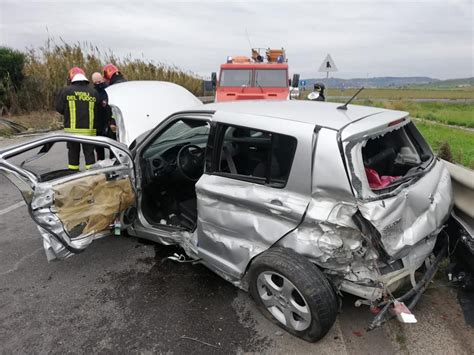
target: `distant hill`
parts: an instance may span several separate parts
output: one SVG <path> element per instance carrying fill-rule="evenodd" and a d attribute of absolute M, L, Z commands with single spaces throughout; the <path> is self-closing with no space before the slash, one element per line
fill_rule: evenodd
<path fill-rule="evenodd" d="M 435 79 L 428 77 L 374 77 L 372 78 L 361 78 L 347 79 L 333 78 L 325 79 L 327 78 L 315 79 L 301 79 L 306 81 L 305 86 L 307 88 L 312 88 L 315 82 L 322 83 L 328 87 L 335 88 L 358 88 L 362 87 L 369 88 L 396 88 L 417 85 L 427 85 L 434 84 L 440 81 L 439 79 Z"/>
<path fill-rule="evenodd" d="M 416 84 L 410 85 L 410 88 L 433 89 L 455 89 L 474 88 L 474 77 L 469 78 L 455 79 L 442 80 L 424 84 Z"/>
<path fill-rule="evenodd" d="M 305 88 L 313 88 L 314 83 L 322 83 L 328 87 L 333 88 L 358 88 L 362 87 L 369 88 L 400 88 L 423 89 L 457 89 L 474 88 L 474 77 L 466 78 L 441 80 L 428 77 L 374 77 L 372 78 L 365 78 L 343 79 L 338 78 L 302 79 L 305 80 Z"/>

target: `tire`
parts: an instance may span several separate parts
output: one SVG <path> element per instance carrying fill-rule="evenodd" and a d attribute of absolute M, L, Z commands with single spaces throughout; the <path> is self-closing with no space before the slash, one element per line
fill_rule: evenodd
<path fill-rule="evenodd" d="M 309 342 L 316 342 L 325 336 L 335 322 L 338 310 L 338 299 L 329 281 L 317 266 L 304 257 L 287 248 L 278 247 L 267 250 L 252 263 L 249 273 L 249 291 L 261 312 L 271 321 L 292 334 Z"/>

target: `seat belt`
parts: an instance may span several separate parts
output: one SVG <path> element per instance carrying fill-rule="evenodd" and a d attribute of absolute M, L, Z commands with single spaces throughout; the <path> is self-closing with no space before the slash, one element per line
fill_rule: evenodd
<path fill-rule="evenodd" d="M 237 170 L 235 164 L 229 151 L 227 146 L 223 146 L 223 153 L 231 173 L 233 174 L 237 174 Z"/>

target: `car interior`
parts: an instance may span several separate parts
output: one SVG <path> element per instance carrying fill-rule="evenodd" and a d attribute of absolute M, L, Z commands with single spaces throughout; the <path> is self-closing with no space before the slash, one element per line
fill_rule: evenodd
<path fill-rule="evenodd" d="M 413 134 L 414 133 L 410 126 L 412 122 L 404 127 L 368 140 L 362 150 L 362 155 L 365 168 L 371 169 L 381 176 L 402 177 L 418 167 L 428 160 L 432 155 L 430 151 L 426 148 L 423 140 Z"/>
<path fill-rule="evenodd" d="M 197 220 L 197 214 L 195 184 L 204 171 L 204 155 L 210 128 L 209 122 L 203 120 L 189 119 L 181 119 L 172 122 L 151 142 L 145 147 L 141 154 L 141 168 L 143 172 L 142 185 L 142 210 L 147 220 L 152 224 L 164 225 L 181 228 L 187 230 L 193 230 Z"/>
<path fill-rule="evenodd" d="M 165 225 L 193 231 L 197 222 L 197 209 L 195 184 L 204 172 L 205 154 L 210 128 L 209 123 L 203 120 L 182 119 L 173 122 L 142 151 L 141 168 L 144 173 L 142 181 L 142 211 L 149 222 L 156 225 Z M 280 187 L 284 187 L 289 173 L 296 146 L 296 140 L 292 137 L 233 126 L 223 126 L 218 132 L 217 145 L 220 151 L 218 161 L 212 173 L 223 175 L 230 175 L 237 179 Z"/>

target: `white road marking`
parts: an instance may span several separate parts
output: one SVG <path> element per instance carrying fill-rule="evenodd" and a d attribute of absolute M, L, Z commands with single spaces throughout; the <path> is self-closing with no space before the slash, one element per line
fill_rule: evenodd
<path fill-rule="evenodd" d="M 4 209 L 0 210 L 0 216 L 4 215 L 24 205 L 25 205 L 24 201 L 20 201 L 20 202 L 14 204 Z"/>
<path fill-rule="evenodd" d="M 24 256 L 17 262 L 15 264 L 11 269 L 1 272 L 0 271 L 0 276 L 6 275 L 13 272 L 17 271 L 20 266 L 24 261 L 33 256 L 41 250 L 44 248 L 39 248 L 37 249 L 31 253 L 25 256 Z"/>

